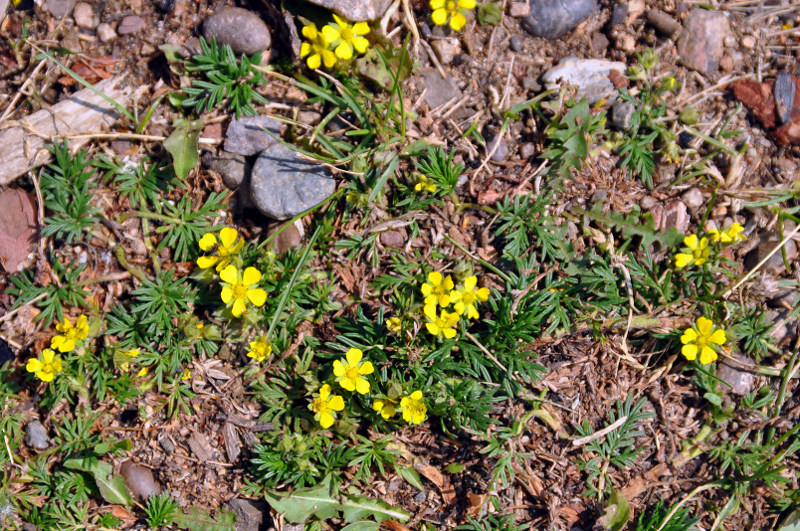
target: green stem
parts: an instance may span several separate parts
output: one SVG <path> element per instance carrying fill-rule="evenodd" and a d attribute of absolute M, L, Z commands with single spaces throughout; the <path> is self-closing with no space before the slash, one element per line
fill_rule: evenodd
<path fill-rule="evenodd" d="M 504 273 L 496 267 L 488 262 L 474 255 L 453 239 L 448 234 L 443 234 L 444 238 L 463 252 L 470 258 L 496 274 L 505 280 L 509 284 L 513 284 L 512 280 Z"/>
<path fill-rule="evenodd" d="M 320 224 L 315 230 L 300 259 L 288 284 L 284 289 L 276 309 L 270 322 L 270 326 L 266 334 L 266 341 L 269 342 L 285 305 L 292 291 L 301 270 L 303 270 L 305 263 L 312 248 L 322 229 Z"/>
<path fill-rule="evenodd" d="M 122 266 L 128 272 L 139 280 L 143 282 L 148 280 L 147 277 L 142 270 L 129 264 L 126 257 L 125 252 L 122 246 L 118 246 L 115 250 L 115 254 L 118 261 Z"/>
<path fill-rule="evenodd" d="M 118 222 L 123 222 L 133 216 L 148 219 L 153 219 L 161 221 L 165 223 L 177 224 L 181 224 L 185 223 L 181 219 L 147 211 L 132 211 L 116 217 Z"/>
<path fill-rule="evenodd" d="M 800 348 L 793 353 L 793 354 L 783 372 L 783 376 L 777 397 L 775 401 L 775 407 L 772 414 L 773 418 L 779 416 L 785 398 L 789 380 L 797 365 L 798 357 L 800 354 Z"/>
<path fill-rule="evenodd" d="M 709 144 L 717 148 L 727 152 L 733 155 L 738 155 L 739 153 L 734 149 L 728 146 L 716 139 L 704 134 L 690 126 L 684 126 L 684 129 L 691 134 L 700 138 Z"/>

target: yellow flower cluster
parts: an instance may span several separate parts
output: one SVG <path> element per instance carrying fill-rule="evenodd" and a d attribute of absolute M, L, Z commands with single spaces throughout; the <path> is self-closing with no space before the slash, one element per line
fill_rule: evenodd
<path fill-rule="evenodd" d="M 363 36 L 370 33 L 369 25 L 364 21 L 351 24 L 334 13 L 334 21 L 318 30 L 315 24 L 311 23 L 303 27 L 302 34 L 307 40 L 301 44 L 300 57 L 307 57 L 306 64 L 311 69 L 317 69 L 323 65 L 327 68 L 332 68 L 338 60 L 346 61 L 352 58 L 355 52 L 359 54 L 365 53 L 369 45 L 369 41 Z"/>
<path fill-rule="evenodd" d="M 709 237 L 700 237 L 696 234 L 692 234 L 685 237 L 683 241 L 684 246 L 679 253 L 675 254 L 675 264 L 676 268 L 681 269 L 692 265 L 701 266 L 706 263 L 711 255 L 712 250 L 709 246 L 709 242 L 718 243 L 724 245 L 731 245 L 741 241 L 745 241 L 746 237 L 743 233 L 744 228 L 738 223 L 733 223 L 728 229 L 721 231 L 713 228 L 709 233 Z"/>
<path fill-rule="evenodd" d="M 234 317 L 239 317 L 245 313 L 248 302 L 257 307 L 263 306 L 266 301 L 266 291 L 255 286 L 261 281 L 262 275 L 255 267 L 248 267 L 241 272 L 238 266 L 241 262 L 238 256 L 244 245 L 244 241 L 240 238 L 236 229 L 226 227 L 220 230 L 219 239 L 212 233 L 204 234 L 199 243 L 199 248 L 208 254 L 197 259 L 197 265 L 202 269 L 215 268 L 219 275 L 221 282 L 221 299 L 230 309 Z"/>
<path fill-rule="evenodd" d="M 425 298 L 424 314 L 428 319 L 426 326 L 429 333 L 437 337 L 442 336 L 448 339 L 455 337 L 456 333 L 455 327 L 462 315 L 469 319 L 475 319 L 479 317 L 479 313 L 476 307 L 477 303 L 487 301 L 490 293 L 487 287 L 477 288 L 477 277 L 471 275 L 465 279 L 463 285 L 456 288 L 450 275 L 444 277 L 440 272 L 431 272 L 428 276 L 428 281 L 421 286 L 422 293 Z M 445 309 L 452 304 L 454 308 L 452 312 Z M 442 307 L 441 312 L 437 314 L 437 306 Z"/>
<path fill-rule="evenodd" d="M 455 31 L 459 31 L 466 23 L 465 11 L 476 8 L 476 0 L 430 0 L 430 6 L 433 10 L 431 18 L 436 25 L 442 26 L 449 22 L 450 27 Z"/>
<path fill-rule="evenodd" d="M 346 352 L 344 359 L 333 361 L 333 371 L 336 381 L 344 390 L 362 395 L 369 393 L 371 386 L 369 381 L 366 377 L 375 371 L 374 365 L 369 361 L 363 361 L 363 353 L 360 349 L 352 348 Z M 381 414 L 384 419 L 388 419 L 394 416 L 398 411 L 403 413 L 403 419 L 412 424 L 420 424 L 425 418 L 427 411 L 427 407 L 424 402 L 422 392 L 418 390 L 399 400 L 388 398 L 374 399 L 373 404 L 373 409 Z M 313 395 L 309 408 L 315 414 L 314 418 L 325 430 L 334 424 L 336 417 L 336 413 L 344 410 L 345 405 L 343 396 L 333 395 L 331 385 L 326 383 L 322 385 L 318 393 Z"/>
<path fill-rule="evenodd" d="M 415 186 L 415 191 L 420 192 L 435 193 L 437 189 L 436 184 L 430 181 L 427 176 L 423 175 L 419 175 L 419 180 Z"/>
<path fill-rule="evenodd" d="M 684 330 L 680 340 L 683 345 L 681 352 L 690 361 L 695 360 L 699 356 L 699 362 L 705 365 L 711 363 L 717 359 L 717 348 L 726 342 L 726 335 L 724 330 L 720 328 L 715 330 L 713 322 L 709 319 L 705 317 L 699 317 L 694 326 Z"/>
<path fill-rule="evenodd" d="M 62 358 L 57 353 L 66 353 L 75 349 L 84 340 L 89 336 L 88 318 L 84 315 L 80 315 L 74 325 L 65 317 L 62 322 L 56 325 L 56 330 L 61 333 L 51 339 L 50 348 L 46 348 L 35 358 L 31 358 L 27 361 L 26 370 L 45 382 L 53 381 L 56 374 L 63 370 Z"/>
<path fill-rule="evenodd" d="M 266 335 L 263 335 L 255 341 L 249 342 L 249 351 L 247 356 L 255 360 L 256 362 L 261 363 L 265 362 L 272 352 L 272 346 L 267 340 Z"/>

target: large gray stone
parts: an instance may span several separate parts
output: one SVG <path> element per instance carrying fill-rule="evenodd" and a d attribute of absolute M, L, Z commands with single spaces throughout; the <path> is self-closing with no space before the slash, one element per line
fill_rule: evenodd
<path fill-rule="evenodd" d="M 376 20 L 383 16 L 393 0 L 309 0 L 309 2 L 331 10 L 350 21 L 367 21 Z"/>
<path fill-rule="evenodd" d="M 269 506 L 263 502 L 255 502 L 240 498 L 233 498 L 227 502 L 229 506 L 236 516 L 236 525 L 237 531 L 259 531 L 262 527 L 266 529 L 269 522 Z"/>
<path fill-rule="evenodd" d="M 550 39 L 557 39 L 573 29 L 584 20 L 597 11 L 598 7 L 595 0 L 530 0 L 530 14 L 521 21 L 521 27 L 534 36 Z"/>
<path fill-rule="evenodd" d="M 220 44 L 228 44 L 236 54 L 243 54 L 252 55 L 269 49 L 271 45 L 271 35 L 268 27 L 258 15 L 245 9 L 236 7 L 222 7 L 204 21 L 202 29 L 203 35 L 208 42 L 213 38 Z"/>
<path fill-rule="evenodd" d="M 425 94 L 425 101 L 432 110 L 446 103 L 455 97 L 460 98 L 462 94 L 455 80 L 451 77 L 443 78 L 437 70 L 432 70 L 423 75 Z"/>
<path fill-rule="evenodd" d="M 25 428 L 24 442 L 28 446 L 37 450 L 46 450 L 50 445 L 50 440 L 47 431 L 37 419 L 27 424 Z"/>
<path fill-rule="evenodd" d="M 560 83 L 577 87 L 577 99 L 586 98 L 592 104 L 602 99 L 613 101 L 617 95 L 617 90 L 609 79 L 609 75 L 613 69 L 624 75 L 626 67 L 625 63 L 612 61 L 593 59 L 581 59 L 573 57 L 568 57 L 561 60 L 557 66 L 546 72 L 542 78 L 548 89 L 557 88 Z"/>
<path fill-rule="evenodd" d="M 251 197 L 254 204 L 263 214 L 271 218 L 280 220 L 290 218 L 322 202 L 333 194 L 337 184 L 322 165 L 302 159 L 296 152 L 279 143 L 271 146 L 260 154 L 253 167 L 251 178 Z"/>
<path fill-rule="evenodd" d="M 280 137 L 282 126 L 281 122 L 269 116 L 260 115 L 237 118 L 232 120 L 226 132 L 226 138 L 224 144 L 224 151 L 248 156 L 257 154 L 278 141 L 266 131 L 267 130 Z"/>

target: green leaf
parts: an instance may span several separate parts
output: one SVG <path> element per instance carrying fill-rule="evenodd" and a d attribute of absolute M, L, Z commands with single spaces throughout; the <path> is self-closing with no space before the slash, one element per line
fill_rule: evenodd
<path fill-rule="evenodd" d="M 708 392 L 703 395 L 705 399 L 709 401 L 712 404 L 718 407 L 722 407 L 722 399 L 720 395 L 714 393 Z"/>
<path fill-rule="evenodd" d="M 174 123 L 175 128 L 171 135 L 163 142 L 164 148 L 171 154 L 176 175 L 183 180 L 188 176 L 189 171 L 199 163 L 198 146 L 199 133 L 202 128 L 202 122 L 198 121 L 192 122 L 182 118 L 177 118 Z"/>
<path fill-rule="evenodd" d="M 502 17 L 502 11 L 499 5 L 493 2 L 486 2 L 486 3 L 478 5 L 477 15 L 478 21 L 481 25 L 491 24 L 489 25 L 498 25 Z"/>
<path fill-rule="evenodd" d="M 444 470 L 445 471 L 451 474 L 456 474 L 462 472 L 466 467 L 462 464 L 457 462 L 453 462 L 445 467 Z"/>
<path fill-rule="evenodd" d="M 299 489 L 288 495 L 280 497 L 269 494 L 265 495 L 266 501 L 278 512 L 283 514 L 287 521 L 294 523 L 301 523 L 312 517 L 322 520 L 337 517 L 341 510 L 346 523 L 355 522 L 371 516 L 379 522 L 390 519 L 406 522 L 411 516 L 401 509 L 395 508 L 380 500 L 371 500 L 365 497 L 346 496 L 339 498 L 338 489 L 334 489 L 332 476 L 328 475 L 317 486 Z"/>
<path fill-rule="evenodd" d="M 409 466 L 397 466 L 395 469 L 398 474 L 407 482 L 411 485 L 423 492 L 425 492 L 424 486 L 421 482 L 418 472 L 413 467 Z"/>
<path fill-rule="evenodd" d="M 133 500 L 127 488 L 124 478 L 119 474 L 112 477 L 95 474 L 94 478 L 101 495 L 106 502 L 114 504 L 119 504 L 129 506 L 133 504 Z"/>
<path fill-rule="evenodd" d="M 359 522 L 355 522 L 344 527 L 339 531 L 376 531 L 380 528 L 380 524 L 376 522 L 370 521 L 361 521 Z"/>
<path fill-rule="evenodd" d="M 624 529 L 631 517 L 631 510 L 628 502 L 618 491 L 614 490 L 608 500 L 607 505 L 603 514 L 596 522 L 597 526 L 602 526 L 602 529 L 609 531 L 620 531 Z"/>
<path fill-rule="evenodd" d="M 215 513 L 216 518 L 211 516 L 207 510 L 199 507 L 190 507 L 188 514 L 178 511 L 173 516 L 174 522 L 182 528 L 192 531 L 236 531 L 236 518 L 233 513 L 224 509 L 217 509 Z"/>

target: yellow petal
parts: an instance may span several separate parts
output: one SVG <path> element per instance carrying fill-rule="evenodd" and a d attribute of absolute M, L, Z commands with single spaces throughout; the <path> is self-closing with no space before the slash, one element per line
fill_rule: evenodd
<path fill-rule="evenodd" d="M 237 283 L 239 277 L 237 269 L 234 265 L 229 265 L 219 272 L 221 280 L 228 283 L 233 285 Z"/>
<path fill-rule="evenodd" d="M 711 363 L 717 359 L 717 354 L 714 350 L 707 346 L 705 346 L 701 349 L 700 358 L 700 362 L 704 365 Z"/>
<path fill-rule="evenodd" d="M 370 28 L 367 22 L 358 22 L 353 25 L 352 30 L 356 35 L 365 35 L 370 32 Z"/>
<path fill-rule="evenodd" d="M 697 332 L 692 328 L 688 328 L 690 329 L 686 329 L 681 337 L 681 341 L 683 344 L 694 343 L 697 338 Z"/>
<path fill-rule="evenodd" d="M 337 59 L 334 53 L 329 50 L 322 50 L 321 53 L 324 64 L 326 68 L 332 68 L 336 63 Z"/>
<path fill-rule="evenodd" d="M 435 10 L 443 8 L 445 5 L 445 0 L 430 0 L 430 7 Z"/>
<path fill-rule="evenodd" d="M 435 319 L 437 317 L 436 313 L 436 309 L 435 305 L 427 304 L 426 304 L 424 308 L 424 313 L 427 317 L 431 319 Z"/>
<path fill-rule="evenodd" d="M 445 290 L 451 290 L 454 288 L 454 284 L 452 279 L 450 275 L 449 275 L 444 279 L 444 283 L 443 285 Z"/>
<path fill-rule="evenodd" d="M 256 268 L 252 267 L 248 267 L 244 272 L 243 277 L 243 283 L 248 286 L 254 285 L 260 281 L 262 277 L 262 275 Z"/>
<path fill-rule="evenodd" d="M 346 43 L 342 42 L 335 48 L 335 53 L 337 57 L 343 60 L 348 60 L 352 58 L 352 48 Z"/>
<path fill-rule="evenodd" d="M 381 400 L 377 399 L 373 401 L 373 410 L 377 411 L 381 411 L 382 410 L 384 406 L 384 402 Z"/>
<path fill-rule="evenodd" d="M 344 376 L 345 374 L 345 369 L 343 365 L 340 360 L 335 360 L 333 363 L 333 371 L 335 376 L 340 377 Z"/>
<path fill-rule="evenodd" d="M 675 263 L 676 267 L 680 269 L 686 267 L 694 258 L 690 255 L 682 253 L 678 253 L 675 257 Z"/>
<path fill-rule="evenodd" d="M 373 373 L 374 372 L 374 368 L 373 364 L 369 361 L 367 361 L 363 363 L 359 369 L 359 374 L 364 375 L 368 375 Z"/>
<path fill-rule="evenodd" d="M 215 236 L 211 233 L 206 233 L 200 240 L 198 244 L 201 250 L 209 252 L 213 249 L 217 241 Z"/>
<path fill-rule="evenodd" d="M 355 49 L 361 54 L 365 53 L 369 45 L 369 41 L 362 37 L 355 37 L 352 39 L 352 43 Z"/>
<path fill-rule="evenodd" d="M 332 414 L 326 412 L 319 415 L 319 420 L 321 427 L 326 429 L 333 425 L 334 421 L 334 418 Z"/>
<path fill-rule="evenodd" d="M 476 6 L 476 1 L 474 0 L 458 0 L 458 7 L 466 9 L 474 9 Z"/>
<path fill-rule="evenodd" d="M 34 373 L 40 370 L 44 365 L 36 358 L 30 358 L 27 363 L 26 368 L 28 372 Z"/>
<path fill-rule="evenodd" d="M 466 23 L 466 18 L 462 13 L 457 13 L 451 17 L 450 22 L 450 27 L 455 31 L 461 30 Z"/>
<path fill-rule="evenodd" d="M 713 322 L 709 319 L 702 316 L 697 319 L 697 327 L 699 334 L 704 337 L 709 337 L 711 334 L 713 326 Z"/>
<path fill-rule="evenodd" d="M 345 405 L 342 397 L 337 395 L 330 398 L 328 405 L 329 408 L 335 411 L 342 411 Z"/>
<path fill-rule="evenodd" d="M 45 371 L 41 371 L 37 373 L 36 374 L 37 377 L 44 382 L 49 382 L 53 380 L 54 378 L 54 373 Z"/>
<path fill-rule="evenodd" d="M 330 394 L 331 392 L 331 388 L 329 384 L 325 384 L 320 388 L 319 395 L 322 400 L 327 400 L 327 398 Z"/>
<path fill-rule="evenodd" d="M 311 51 L 311 46 L 308 42 L 303 42 L 302 44 L 301 42 L 300 53 L 300 57 L 304 57 L 310 53 Z"/>
<path fill-rule="evenodd" d="M 692 234 L 684 238 L 684 239 L 683 243 L 688 247 L 693 250 L 697 249 L 698 245 L 698 238 L 696 234 Z"/>
<path fill-rule="evenodd" d="M 233 315 L 237 317 L 241 316 L 244 312 L 246 308 L 245 303 L 243 299 L 236 299 L 231 310 Z"/>
<path fill-rule="evenodd" d="M 451 328 L 445 328 L 443 331 L 444 337 L 448 339 L 455 337 L 456 333 L 455 329 Z"/>
<path fill-rule="evenodd" d="M 434 286 L 438 286 L 442 283 L 443 277 L 441 273 L 439 272 L 431 272 L 428 276 L 428 280 L 431 285 Z"/>
<path fill-rule="evenodd" d="M 467 277 L 464 281 L 464 289 L 467 291 L 473 291 L 477 284 L 477 277 L 475 276 L 469 276 L 471 277 Z"/>
<path fill-rule="evenodd" d="M 369 391 L 370 385 L 368 381 L 367 380 L 362 378 L 362 379 L 357 380 L 356 385 L 356 390 L 358 393 L 363 395 L 368 393 Z"/>
<path fill-rule="evenodd" d="M 346 378 L 342 378 L 339 382 L 340 386 L 344 389 L 351 392 L 355 391 L 356 387 L 354 382 L 351 380 Z"/>
<path fill-rule="evenodd" d="M 223 246 L 227 248 L 231 248 L 235 244 L 238 237 L 238 233 L 235 229 L 228 227 L 224 227 L 220 232 L 220 240 Z"/>
<path fill-rule="evenodd" d="M 431 335 L 437 336 L 439 333 L 439 329 L 435 324 L 428 322 L 430 323 L 426 323 L 426 328 Z"/>
<path fill-rule="evenodd" d="M 721 345 L 726 342 L 726 335 L 723 329 L 719 329 L 714 331 L 709 338 L 709 341 Z"/>
<path fill-rule="evenodd" d="M 52 364 L 52 367 L 55 372 L 61 372 L 63 368 L 61 358 L 57 358 Z"/>
<path fill-rule="evenodd" d="M 410 396 L 410 399 L 417 401 L 421 401 L 423 397 L 423 394 L 421 390 L 416 390 L 418 391 L 414 391 Z"/>
<path fill-rule="evenodd" d="M 259 307 L 263 306 L 265 303 L 267 295 L 264 289 L 249 289 L 246 293 L 247 298 L 254 306 Z"/>
<path fill-rule="evenodd" d="M 352 348 L 347 351 L 346 356 L 347 361 L 349 366 L 352 367 L 356 366 L 363 357 L 363 352 L 359 349 Z"/>
<path fill-rule="evenodd" d="M 333 17 L 336 24 L 340 27 L 347 27 L 348 25 L 347 21 L 336 14 L 333 14 Z"/>
<path fill-rule="evenodd" d="M 221 300 L 226 304 L 230 303 L 231 300 L 233 296 L 233 289 L 229 287 L 222 287 L 221 292 Z"/>
<path fill-rule="evenodd" d="M 318 32 L 315 24 L 311 23 L 311 24 L 304 26 L 301 33 L 305 37 L 310 40 L 314 40 L 318 37 Z"/>
<path fill-rule="evenodd" d="M 432 20 L 435 24 L 440 26 L 445 25 L 447 21 L 448 15 L 446 10 L 442 8 L 439 8 L 434 10 L 431 16 Z"/>
<path fill-rule="evenodd" d="M 491 291 L 487 288 L 483 287 L 484 288 L 479 288 L 476 292 L 476 298 L 480 301 L 488 301 L 489 296 Z"/>
<path fill-rule="evenodd" d="M 319 68 L 321 64 L 321 58 L 319 54 L 315 54 L 308 57 L 307 61 L 307 65 L 310 69 L 314 70 Z"/>
<path fill-rule="evenodd" d="M 52 363 L 55 357 L 55 354 L 53 350 L 49 349 L 44 349 L 42 352 L 42 360 L 43 358 L 45 364 L 47 364 Z"/>
<path fill-rule="evenodd" d="M 329 25 L 327 25 L 322 28 L 322 33 L 323 39 L 326 45 L 331 44 L 336 41 L 340 39 L 340 34 L 338 30 Z"/>
<path fill-rule="evenodd" d="M 682 347 L 681 353 L 690 361 L 696 359 L 698 349 L 696 345 L 692 344 L 687 344 Z"/>
<path fill-rule="evenodd" d="M 215 256 L 204 256 L 197 259 L 197 265 L 202 269 L 210 268 L 216 264 L 219 258 Z"/>

